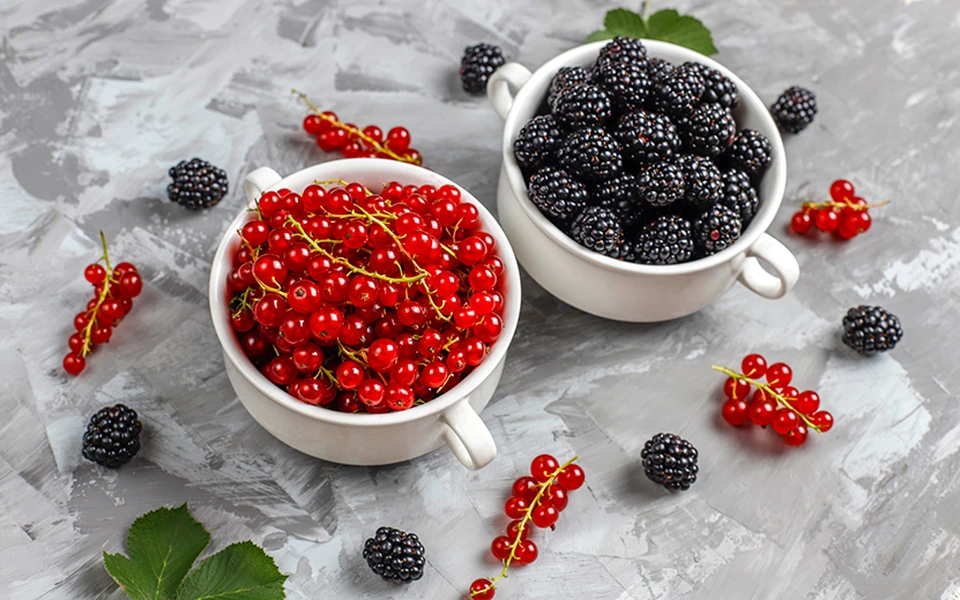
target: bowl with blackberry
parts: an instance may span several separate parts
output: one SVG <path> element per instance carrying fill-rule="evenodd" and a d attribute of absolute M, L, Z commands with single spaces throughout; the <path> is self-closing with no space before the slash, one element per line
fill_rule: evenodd
<path fill-rule="evenodd" d="M 786 178 L 785 153 L 778 129 L 765 105 L 745 83 L 726 67 L 696 52 L 667 42 L 619 38 L 579 46 L 550 60 L 533 73 L 517 63 L 505 63 L 487 80 L 487 96 L 504 121 L 503 158 L 498 190 L 499 218 L 520 263 L 544 289 L 576 308 L 601 317 L 630 322 L 657 322 L 686 316 L 707 307 L 738 282 L 762 297 L 777 300 L 795 285 L 800 269 L 794 256 L 767 232 L 782 201 Z"/>

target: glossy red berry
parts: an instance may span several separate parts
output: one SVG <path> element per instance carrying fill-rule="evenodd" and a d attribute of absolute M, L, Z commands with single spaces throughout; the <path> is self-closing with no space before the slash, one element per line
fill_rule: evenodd
<path fill-rule="evenodd" d="M 66 355 L 63 361 L 63 368 L 68 374 L 77 375 L 85 369 L 85 359 L 77 353 L 71 353 Z"/>
<path fill-rule="evenodd" d="M 495 590 L 492 583 L 489 579 L 477 579 L 471 584 L 469 594 L 468 596 L 470 600 L 492 600 L 495 595 Z"/>
<path fill-rule="evenodd" d="M 540 483 L 545 482 L 555 475 L 560 466 L 558 461 L 553 456 L 546 454 L 541 454 L 534 458 L 531 463 L 530 471 L 533 478 Z"/>
<path fill-rule="evenodd" d="M 563 511 L 567 506 L 569 499 L 567 491 L 558 484 L 550 487 L 549 491 L 543 496 L 543 501 L 555 507 L 559 511 Z"/>
<path fill-rule="evenodd" d="M 776 406 L 771 402 L 766 400 L 760 401 L 755 400 L 750 406 L 748 416 L 750 421 L 757 426 L 766 426 L 772 424 L 776 411 Z"/>
<path fill-rule="evenodd" d="M 774 431 L 782 435 L 785 434 L 794 429 L 799 425 L 801 421 L 795 412 L 789 409 L 783 408 L 777 410 L 772 423 Z"/>
<path fill-rule="evenodd" d="M 730 377 L 725 381 L 723 390 L 726 397 L 735 400 L 744 400 L 748 398 L 751 390 L 751 385 L 744 380 Z"/>
<path fill-rule="evenodd" d="M 765 375 L 767 368 L 767 363 L 763 356 L 756 354 L 750 354 L 745 357 L 741 364 L 742 373 L 746 376 L 752 379 L 759 379 Z"/>
<path fill-rule="evenodd" d="M 807 211 L 798 211 L 791 218 L 790 226 L 793 231 L 799 234 L 805 234 L 811 230 L 814 224 L 814 220 Z"/>
<path fill-rule="evenodd" d="M 722 417 L 729 425 L 737 426 L 745 424 L 748 420 L 748 416 L 749 405 L 743 400 L 734 400 L 732 399 L 725 402 L 722 408 Z"/>
<path fill-rule="evenodd" d="M 816 211 L 815 224 L 819 230 L 829 233 L 835 231 L 839 224 L 839 214 L 831 208 L 822 208 Z"/>
<path fill-rule="evenodd" d="M 107 273 L 105 268 L 99 264 L 91 264 L 85 268 L 84 275 L 85 279 L 90 283 L 94 285 L 99 285 L 105 280 Z"/>
<path fill-rule="evenodd" d="M 512 540 L 505 536 L 498 536 L 491 542 L 491 552 L 495 558 L 502 561 L 507 559 L 510 555 L 512 551 Z"/>
<path fill-rule="evenodd" d="M 784 363 L 776 363 L 769 366 L 766 372 L 766 379 L 772 389 L 781 389 L 789 385 L 792 379 L 792 371 L 790 367 Z"/>
<path fill-rule="evenodd" d="M 531 477 L 525 476 L 517 479 L 511 488 L 512 496 L 523 499 L 528 502 L 532 501 L 539 490 L 539 486 L 537 481 Z"/>
<path fill-rule="evenodd" d="M 838 179 L 833 182 L 830 187 L 830 197 L 836 202 L 843 202 L 847 199 L 854 197 L 855 191 L 853 184 L 845 179 Z"/>
<path fill-rule="evenodd" d="M 538 558 L 538 549 L 536 545 L 532 540 L 524 539 L 520 543 L 515 551 L 515 561 L 521 565 L 527 565 L 532 563 Z"/>
<path fill-rule="evenodd" d="M 828 431 L 833 427 L 834 420 L 832 414 L 826 411 L 820 411 L 813 414 L 810 419 L 813 425 L 818 428 L 821 433 Z"/>
<path fill-rule="evenodd" d="M 807 415 L 811 415 L 818 410 L 820 403 L 820 397 L 816 392 L 807 390 L 801 393 L 796 396 L 796 401 L 793 406 L 801 413 Z"/>
<path fill-rule="evenodd" d="M 547 503 L 539 503 L 531 512 L 531 520 L 537 527 L 542 528 L 552 527 L 557 521 L 559 517 L 559 510 L 551 504 Z"/>
<path fill-rule="evenodd" d="M 507 516 L 512 519 L 522 519 L 526 513 L 529 505 L 527 501 L 516 497 L 511 496 L 505 503 L 504 511 Z"/>
<path fill-rule="evenodd" d="M 585 480 L 585 474 L 583 470 L 579 465 L 574 463 L 563 468 L 557 476 L 556 483 L 565 490 L 569 491 L 573 491 L 580 488 L 583 484 Z"/>
<path fill-rule="evenodd" d="M 783 436 L 785 443 L 789 446 L 794 447 L 798 447 L 802 445 L 806 442 L 808 435 L 808 431 L 805 425 L 801 424 Z"/>

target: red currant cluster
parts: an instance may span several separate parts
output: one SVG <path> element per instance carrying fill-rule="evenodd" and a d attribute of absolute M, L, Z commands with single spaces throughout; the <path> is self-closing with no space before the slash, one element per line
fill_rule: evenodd
<path fill-rule="evenodd" d="M 790 385 L 793 373 L 790 367 L 784 363 L 776 363 L 768 366 L 766 360 L 760 354 L 750 354 L 743 359 L 740 373 L 718 366 L 712 368 L 729 376 L 722 388 L 727 399 L 722 408 L 722 416 L 727 423 L 736 426 L 744 425 L 749 422 L 762 427 L 772 425 L 773 430 L 782 436 L 787 445 L 796 447 L 804 444 L 811 429 L 823 434 L 833 427 L 833 418 L 830 412 L 819 410 L 820 396 L 814 391 L 799 391 Z M 766 383 L 758 380 L 765 375 Z M 757 388 L 751 396 L 752 385 Z"/>
<path fill-rule="evenodd" d="M 538 556 L 537 545 L 528 538 L 530 523 L 541 529 L 548 528 L 554 529 L 560 513 L 568 504 L 568 493 L 581 487 L 586 479 L 583 469 L 575 463 L 577 456 L 562 465 L 553 456 L 544 454 L 536 457 L 531 464 L 531 475 L 518 478 L 512 486 L 512 494 L 505 504 L 505 514 L 512 520 L 506 528 L 506 534 L 494 539 L 491 545 L 492 555 L 503 563 L 502 573 L 494 578 L 483 578 L 475 580 L 470 587 L 469 597 L 474 600 L 490 600 L 495 596 L 496 582 L 506 577 L 510 564 L 525 565 L 534 562 Z"/>
<path fill-rule="evenodd" d="M 800 234 L 805 234 L 811 231 L 815 225 L 818 230 L 828 233 L 836 232 L 841 239 L 850 239 L 868 230 L 872 222 L 868 209 L 883 206 L 889 203 L 868 204 L 864 198 L 855 195 L 854 186 L 849 181 L 840 179 L 833 182 L 830 189 L 831 201 L 823 203 L 805 202 L 800 210 L 792 216 L 790 227 L 793 231 Z"/>
<path fill-rule="evenodd" d="M 383 129 L 373 124 L 361 129 L 354 124 L 341 122 L 334 112 L 321 110 L 309 101 L 306 95 L 299 91 L 293 90 L 313 112 L 303 119 L 303 129 L 309 134 L 315 136 L 318 147 L 327 152 L 338 151 L 346 158 L 385 158 L 418 165 L 422 164 L 422 158 L 418 150 L 410 147 L 411 139 L 409 131 L 403 127 L 393 127 L 384 136 Z"/>
<path fill-rule="evenodd" d="M 110 340 L 113 330 L 133 307 L 133 299 L 141 293 L 143 281 L 135 266 L 126 262 L 119 263 L 115 268 L 111 267 L 107 247 L 106 236 L 100 231 L 103 255 L 97 262 L 86 267 L 84 273 L 85 279 L 94 286 L 94 296 L 87 304 L 86 310 L 77 314 L 74 320 L 75 333 L 70 336 L 68 343 L 70 351 L 63 360 L 63 366 L 66 372 L 72 375 L 77 375 L 83 371 L 86 365 L 85 357 L 98 345 L 106 343 Z"/>
<path fill-rule="evenodd" d="M 349 412 L 380 413 L 405 410 L 453 387 L 486 357 L 489 347 L 502 335 L 504 298 L 500 289 L 506 266 L 495 251 L 495 239 L 481 227 L 478 207 L 461 200 L 461 191 L 453 186 L 404 186 L 396 182 L 387 183 L 379 193 L 372 193 L 361 184 L 341 181 L 311 184 L 299 194 L 285 189 L 263 193 L 253 217 L 239 231 L 240 240 L 226 284 L 231 292 L 232 325 L 244 351 L 267 378 L 303 402 Z"/>

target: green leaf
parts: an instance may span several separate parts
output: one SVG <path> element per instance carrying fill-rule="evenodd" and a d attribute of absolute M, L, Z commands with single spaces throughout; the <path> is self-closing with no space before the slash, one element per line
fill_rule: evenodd
<path fill-rule="evenodd" d="M 639 38 L 647 37 L 647 27 L 641 15 L 627 9 L 619 8 L 607 11 L 604 21 L 604 25 L 607 31 L 612 34 L 610 37 L 617 35 L 621 36 Z"/>
<path fill-rule="evenodd" d="M 609 31 L 605 30 L 599 30 L 593 32 L 587 36 L 587 41 L 588 43 L 605 40 L 612 39 L 615 35 Z"/>
<path fill-rule="evenodd" d="M 679 14 L 675 9 L 665 9 L 657 12 L 650 16 L 647 23 L 649 38 L 665 41 L 683 46 L 709 56 L 717 53 L 710 31 L 697 19 L 693 17 Z"/>
<path fill-rule="evenodd" d="M 206 560 L 184 580 L 176 600 L 284 600 L 284 584 L 287 576 L 281 574 L 272 558 L 261 548 L 249 541 L 232 544 Z"/>
<path fill-rule="evenodd" d="M 191 517 L 186 504 L 174 509 L 160 508 L 139 517 L 131 526 L 126 543 L 129 558 L 120 554 L 104 554 L 104 564 L 107 571 L 132 600 L 172 600 L 194 562 L 210 541 L 210 535 L 201 524 Z"/>

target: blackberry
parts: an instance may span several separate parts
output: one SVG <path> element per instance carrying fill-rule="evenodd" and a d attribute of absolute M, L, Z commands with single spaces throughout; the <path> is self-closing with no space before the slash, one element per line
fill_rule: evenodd
<path fill-rule="evenodd" d="M 742 219 L 745 228 L 758 211 L 759 203 L 758 194 L 751 184 L 748 175 L 736 169 L 730 169 L 722 173 L 723 181 L 720 203 L 737 211 Z"/>
<path fill-rule="evenodd" d="M 611 115 L 611 103 L 608 95 L 596 85 L 584 83 L 572 86 L 559 94 L 556 98 L 553 113 L 558 123 L 570 130 L 591 126 L 601 126 Z"/>
<path fill-rule="evenodd" d="M 694 243 L 691 223 L 686 219 L 676 215 L 661 215 L 640 230 L 636 244 L 637 261 L 644 264 L 665 265 L 680 263 L 688 261 L 693 257 L 694 249 Z"/>
<path fill-rule="evenodd" d="M 715 157 L 732 144 L 736 134 L 736 123 L 732 115 L 727 109 L 716 103 L 701 103 L 690 115 L 679 120 L 678 127 L 683 145 L 685 150 L 705 157 Z"/>
<path fill-rule="evenodd" d="M 552 166 L 545 166 L 530 178 L 528 189 L 530 198 L 537 208 L 553 222 L 559 224 L 567 223 L 586 206 L 588 195 L 586 187 L 581 183 L 572 178 L 567 172 Z"/>
<path fill-rule="evenodd" d="M 514 143 L 514 154 L 518 164 L 524 169 L 535 169 L 558 147 L 562 139 L 562 134 L 552 115 L 538 115 L 529 120 L 520 131 Z"/>
<path fill-rule="evenodd" d="M 690 207 L 702 209 L 718 202 L 721 198 L 723 182 L 722 174 L 711 159 L 693 155 L 682 155 L 677 162 L 683 170 L 685 186 L 684 199 Z"/>
<path fill-rule="evenodd" d="M 625 111 L 635 110 L 648 101 L 653 94 L 653 84 L 646 70 L 638 64 L 630 62 L 609 62 L 599 67 L 595 74 L 596 81 L 607 93 L 615 107 Z"/>
<path fill-rule="evenodd" d="M 552 110 L 558 96 L 566 90 L 575 85 L 586 83 L 592 83 L 592 77 L 589 71 L 582 67 L 574 66 L 560 67 L 551 83 L 548 94 L 548 104 Z"/>
<path fill-rule="evenodd" d="M 716 204 L 702 212 L 693 223 L 694 241 L 698 248 L 708 255 L 724 250 L 735 242 L 741 235 L 743 223 L 738 213 L 733 209 L 721 204 Z"/>
<path fill-rule="evenodd" d="M 757 131 L 750 129 L 743 129 L 736 136 L 732 144 L 721 156 L 721 160 L 727 165 L 742 171 L 748 175 L 754 183 L 759 181 L 772 160 L 772 145 L 764 135 Z"/>
<path fill-rule="evenodd" d="M 633 263 L 637 262 L 637 247 L 636 242 L 625 237 L 620 242 L 607 256 L 625 262 L 629 262 Z"/>
<path fill-rule="evenodd" d="M 603 129 L 595 127 L 588 127 L 573 132 L 561 143 L 557 156 L 560 165 L 579 180 L 585 182 L 596 182 L 612 178 L 620 172 L 623 166 L 620 144 Z"/>
<path fill-rule="evenodd" d="M 861 305 L 855 308 L 850 308 L 843 320 L 843 334 L 842 339 L 845 344 L 861 354 L 869 356 L 881 352 L 893 349 L 903 336 L 903 331 L 898 317 L 879 307 Z"/>
<path fill-rule="evenodd" d="M 570 228 L 570 236 L 574 241 L 595 252 L 609 256 L 621 243 L 623 235 L 623 228 L 618 214 L 613 210 L 598 206 L 589 206 L 580 213 L 573 221 Z"/>
<path fill-rule="evenodd" d="M 197 210 L 209 208 L 219 203 L 228 192 L 228 180 L 225 172 L 209 163 L 198 158 L 193 158 L 189 161 L 181 161 L 169 170 L 169 175 L 174 181 L 167 186 L 168 199 L 192 210 Z"/>
<path fill-rule="evenodd" d="M 681 65 L 661 80 L 657 96 L 657 105 L 665 112 L 672 116 L 681 117 L 688 115 L 693 112 L 704 91 L 704 80 L 695 70 L 686 65 Z"/>
<path fill-rule="evenodd" d="M 646 476 L 652 481 L 672 491 L 680 491 L 689 489 L 692 484 L 696 482 L 698 471 L 698 451 L 691 443 L 674 434 L 666 433 L 659 433 L 646 442 L 641 453 L 642 462 Z"/>
<path fill-rule="evenodd" d="M 658 58 L 648 58 L 645 64 L 645 66 L 651 79 L 655 83 L 659 83 L 667 76 L 673 73 L 677 66 L 666 60 Z"/>
<path fill-rule="evenodd" d="M 406 533 L 392 527 L 379 527 L 372 538 L 367 539 L 364 545 L 363 556 L 370 568 L 378 575 L 386 581 L 397 584 L 408 583 L 421 579 L 423 575 L 425 563 L 424 548 L 417 535 L 412 533 Z"/>
<path fill-rule="evenodd" d="M 84 458 L 110 468 L 117 468 L 131 460 L 141 448 L 139 436 L 142 430 L 142 425 L 136 412 L 123 404 L 118 404 L 111 407 L 105 407 L 96 412 L 90 419 L 82 443 L 82 454 Z"/>
<path fill-rule="evenodd" d="M 682 168 L 678 164 L 667 162 L 661 162 L 648 167 L 641 170 L 636 177 L 640 200 L 651 206 L 659 208 L 673 204 L 683 198 L 685 190 L 685 182 Z"/>
<path fill-rule="evenodd" d="M 463 54 L 459 70 L 460 78 L 463 89 L 468 93 L 476 95 L 484 94 L 489 77 L 501 66 L 506 62 L 501 49 L 497 46 L 485 43 L 480 43 L 475 45 L 466 47 Z"/>
<path fill-rule="evenodd" d="M 797 134 L 813 122 L 814 118 L 818 111 L 818 107 L 815 94 L 811 91 L 798 86 L 793 86 L 784 91 L 770 109 L 771 113 L 782 131 Z"/>
<path fill-rule="evenodd" d="M 599 70 L 603 66 L 615 62 L 641 64 L 646 60 L 646 49 L 639 39 L 619 36 L 616 36 L 600 50 L 595 66 L 595 71 Z"/>
<path fill-rule="evenodd" d="M 621 173 L 617 176 L 593 185 L 589 189 L 590 200 L 593 205 L 611 209 L 617 212 L 625 228 L 633 226 L 641 215 L 642 206 L 640 204 L 636 178 L 628 173 Z"/>
<path fill-rule="evenodd" d="M 642 110 L 624 114 L 618 120 L 613 130 L 613 134 L 623 147 L 625 156 L 634 163 L 647 164 L 671 160 L 679 149 L 681 144 L 681 140 L 676 127 L 668 116 Z"/>
<path fill-rule="evenodd" d="M 716 103 L 725 108 L 731 109 L 736 107 L 739 102 L 739 96 L 736 84 L 719 71 L 709 66 L 691 61 L 684 64 L 699 74 L 704 80 L 705 88 L 701 101 L 705 103 Z"/>

